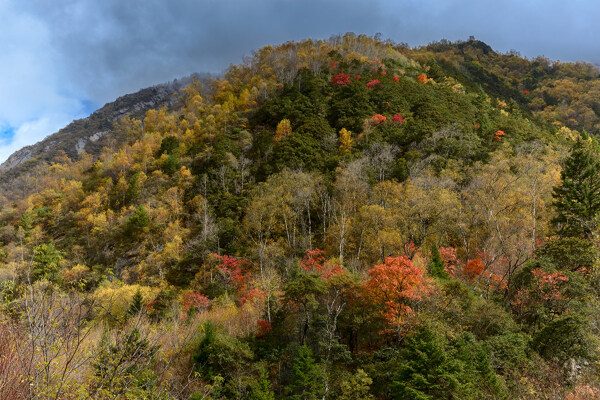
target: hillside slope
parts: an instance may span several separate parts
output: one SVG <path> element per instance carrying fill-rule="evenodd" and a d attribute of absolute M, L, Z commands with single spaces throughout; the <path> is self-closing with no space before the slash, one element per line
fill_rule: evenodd
<path fill-rule="evenodd" d="M 95 128 L 59 141 L 66 154 L 44 159 L 43 167 L 17 166 L 27 173 L 4 189 L 0 217 L 0 292 L 7 356 L 18 368 L 0 369 L 0 380 L 13 382 L 0 396 L 66 398 L 65 392 L 84 398 L 247 399 L 564 399 L 592 398 L 599 394 L 600 282 L 597 276 L 600 148 L 595 138 L 597 117 L 588 98 L 600 78 L 588 64 L 549 63 L 498 53 L 480 41 L 443 42 L 416 49 L 350 33 L 325 40 L 308 40 L 263 48 L 216 80 L 195 81 L 177 90 L 177 102 L 111 122 L 123 107 L 110 106 Z M 108 128 L 113 139 L 101 144 L 90 139 Z M 567 110 L 586 106 L 594 113 L 582 119 Z M 77 142 L 88 137 L 79 157 Z M 561 94 L 568 80 L 573 92 Z"/>

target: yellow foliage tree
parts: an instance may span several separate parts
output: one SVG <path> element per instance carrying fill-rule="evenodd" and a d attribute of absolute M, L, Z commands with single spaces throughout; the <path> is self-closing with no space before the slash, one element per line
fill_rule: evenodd
<path fill-rule="evenodd" d="M 342 128 L 339 132 L 339 144 L 340 142 L 339 150 L 341 155 L 350 153 L 352 145 L 353 145 L 352 133 L 345 128 Z"/>
<path fill-rule="evenodd" d="M 292 129 L 290 121 L 287 119 L 282 119 L 278 124 L 276 128 L 275 136 L 274 137 L 274 141 L 279 142 L 286 136 L 287 136 L 292 133 Z"/>

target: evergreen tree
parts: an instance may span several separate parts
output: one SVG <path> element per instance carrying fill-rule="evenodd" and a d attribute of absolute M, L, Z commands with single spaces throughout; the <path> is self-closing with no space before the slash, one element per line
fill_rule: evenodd
<path fill-rule="evenodd" d="M 143 303 L 143 298 L 140 289 L 138 288 L 132 299 L 132 302 L 128 310 L 128 314 L 134 316 L 141 312 L 143 308 L 144 304 Z"/>
<path fill-rule="evenodd" d="M 274 394 L 271 389 L 271 385 L 268 372 L 266 368 L 262 368 L 260 372 L 260 376 L 259 380 L 252 385 L 251 393 L 249 399 L 250 400 L 275 400 Z"/>
<path fill-rule="evenodd" d="M 447 342 L 443 336 L 436 333 L 430 328 L 425 327 L 409 337 L 405 347 L 403 357 L 405 361 L 395 377 L 392 386 L 392 398 L 397 399 L 410 399 L 427 400 L 439 398 L 452 398 L 451 393 L 455 392 L 460 385 L 457 376 L 460 372 L 459 365 L 452 355 L 447 352 Z"/>
<path fill-rule="evenodd" d="M 597 141 L 587 139 L 584 133 L 584 138 L 577 140 L 569 156 L 565 159 L 561 176 L 562 183 L 553 189 L 554 204 L 557 214 L 553 220 L 558 226 L 558 233 L 564 237 L 581 237 L 591 239 L 597 225 L 597 215 L 600 210 L 600 160 Z"/>
<path fill-rule="evenodd" d="M 373 395 L 369 393 L 372 380 L 364 370 L 358 369 L 355 375 L 353 375 L 350 379 L 346 380 L 341 383 L 341 389 L 342 395 L 338 398 L 341 400 L 370 400 L 375 399 Z"/>
<path fill-rule="evenodd" d="M 323 390 L 323 372 L 313 358 L 311 350 L 306 345 L 302 345 L 298 350 L 297 356 L 294 360 L 292 367 L 290 382 L 286 389 L 288 395 L 286 398 L 294 400 L 315 400 L 321 398 Z"/>
<path fill-rule="evenodd" d="M 147 211 L 144 206 L 140 205 L 135 211 L 129 218 L 126 225 L 125 229 L 126 233 L 130 235 L 136 233 L 140 232 L 146 229 L 150 224 L 150 217 Z"/>
<path fill-rule="evenodd" d="M 216 327 L 212 322 L 208 321 L 203 325 L 204 331 L 204 336 L 200 342 L 196 351 L 193 357 L 194 362 L 197 370 L 204 372 L 206 377 L 214 377 L 214 371 L 209 362 L 210 350 L 210 346 L 214 344 L 216 340 Z"/>
<path fill-rule="evenodd" d="M 449 277 L 445 270 L 445 263 L 442 259 L 439 252 L 437 245 L 433 244 L 431 250 L 432 254 L 431 259 L 429 265 L 429 275 L 433 277 L 441 278 L 445 279 Z"/>

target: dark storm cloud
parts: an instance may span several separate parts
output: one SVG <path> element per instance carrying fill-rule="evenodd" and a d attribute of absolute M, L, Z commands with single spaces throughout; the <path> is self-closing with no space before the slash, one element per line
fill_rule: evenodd
<path fill-rule="evenodd" d="M 11 139 L 0 140 L 0 160 L 19 147 L 33 142 L 120 95 L 197 72 L 219 72 L 262 46 L 310 37 L 323 38 L 350 31 L 372 35 L 380 31 L 382 37 L 414 45 L 424 44 L 444 38 L 451 40 L 467 39 L 471 34 L 500 51 L 516 50 L 529 57 L 540 55 L 565 61 L 585 60 L 597 63 L 600 59 L 598 43 L 600 2 L 578 0 L 494 0 L 240 0 L 0 0 L 0 54 L 11 62 L 0 63 L 0 119 L 0 133 Z"/>
<path fill-rule="evenodd" d="M 379 19 L 378 6 L 364 1 L 256 1 L 166 1 L 150 0 L 138 1 L 105 0 L 98 2 L 55 1 L 36 5 L 31 12 L 46 22 L 56 51 L 66 57 L 63 61 L 65 80 L 70 80 L 76 93 L 80 89 L 95 102 L 102 102 L 128 91 L 195 72 L 220 72 L 230 63 L 240 62 L 243 56 L 264 45 L 308 37 L 327 37 L 334 33 L 343 33 L 350 30 L 372 33 L 377 29 L 373 21 Z"/>

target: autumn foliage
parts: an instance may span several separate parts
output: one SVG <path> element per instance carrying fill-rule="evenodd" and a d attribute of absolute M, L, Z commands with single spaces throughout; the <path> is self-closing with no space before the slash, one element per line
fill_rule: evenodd
<path fill-rule="evenodd" d="M 399 114 L 395 114 L 393 117 L 393 121 L 397 122 L 402 123 L 404 122 L 404 118 Z"/>
<path fill-rule="evenodd" d="M 331 80 L 331 82 L 335 85 L 340 86 L 344 86 L 351 82 L 351 77 L 348 75 L 344 73 L 341 73 L 334 75 Z"/>
<path fill-rule="evenodd" d="M 365 297 L 380 308 L 381 316 L 391 325 L 396 328 L 401 327 L 410 315 L 414 312 L 413 307 L 428 291 L 428 281 L 422 269 L 414 265 L 411 260 L 403 256 L 386 258 L 384 263 L 377 265 L 368 271 L 369 279 L 364 283 Z"/>
<path fill-rule="evenodd" d="M 274 137 L 274 141 L 279 142 L 285 137 L 292 133 L 292 129 L 290 121 L 288 119 L 284 119 L 279 122 L 279 123 L 276 128 L 275 136 Z"/>
<path fill-rule="evenodd" d="M 366 84 L 367 88 L 371 89 L 375 87 L 381 83 L 382 82 L 378 79 L 375 79 L 370 81 Z"/>
<path fill-rule="evenodd" d="M 482 274 L 485 269 L 485 265 L 480 258 L 469 260 L 463 269 L 463 275 L 469 280 L 474 279 Z"/>
<path fill-rule="evenodd" d="M 375 126 L 387 121 L 387 119 L 384 115 L 378 114 L 374 114 L 370 119 L 371 123 Z"/>
<path fill-rule="evenodd" d="M 497 130 L 494 134 L 493 140 L 496 141 L 500 141 L 502 139 L 505 134 L 505 132 L 501 130 Z"/>

